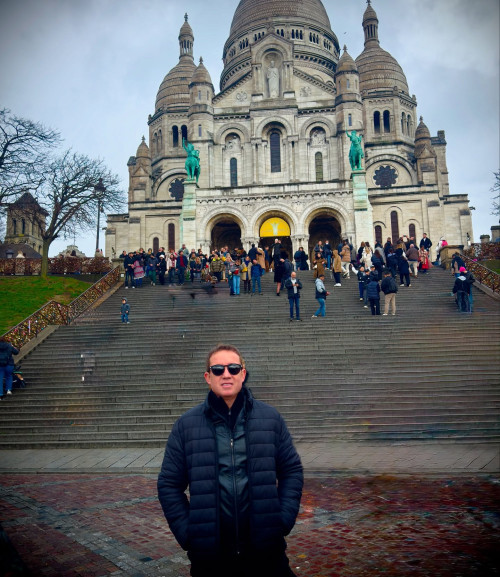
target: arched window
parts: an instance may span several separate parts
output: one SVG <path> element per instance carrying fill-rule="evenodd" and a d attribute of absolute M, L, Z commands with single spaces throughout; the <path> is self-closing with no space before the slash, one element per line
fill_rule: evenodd
<path fill-rule="evenodd" d="M 398 218 L 398 214 L 396 211 L 392 211 L 390 216 L 391 220 L 391 229 L 392 241 L 393 243 L 397 243 L 398 239 L 400 238 L 399 229 Z"/>
<path fill-rule="evenodd" d="M 202 126 L 200 123 L 198 126 L 198 136 L 201 137 L 202 135 Z"/>
<path fill-rule="evenodd" d="M 352 114 L 349 113 L 348 116 L 348 126 L 351 127 L 352 127 Z"/>
<path fill-rule="evenodd" d="M 24 236 L 26 229 L 26 223 L 24 217 L 22 220 L 22 233 Z"/>
<path fill-rule="evenodd" d="M 152 150 L 153 154 L 156 154 L 157 152 L 157 142 L 158 136 L 156 132 L 153 134 L 152 145 Z"/>
<path fill-rule="evenodd" d="M 383 244 L 382 241 L 382 228 L 380 225 L 376 225 L 375 228 L 375 242 L 378 243 Z"/>
<path fill-rule="evenodd" d="M 390 132 L 390 114 L 388 110 L 385 110 L 383 114 L 383 118 L 384 132 L 386 133 Z"/>
<path fill-rule="evenodd" d="M 168 227 L 168 249 L 171 250 L 175 250 L 175 224 L 169 222 Z"/>
<path fill-rule="evenodd" d="M 271 168 L 271 172 L 281 172 L 281 142 L 280 133 L 277 131 L 273 131 L 270 135 L 270 150 Z"/>
<path fill-rule="evenodd" d="M 181 130 L 181 135 L 183 139 L 187 140 L 188 138 L 188 132 L 187 127 L 186 125 L 182 125 Z"/>
<path fill-rule="evenodd" d="M 346 80 L 346 88 L 350 88 L 350 81 L 348 77 Z"/>
<path fill-rule="evenodd" d="M 374 114 L 374 130 L 375 134 L 380 134 L 380 112 L 378 111 L 377 110 Z"/>
<path fill-rule="evenodd" d="M 17 220 L 15 219 L 12 220 L 13 226 L 13 234 L 16 235 L 17 235 Z"/>
<path fill-rule="evenodd" d="M 179 131 L 177 126 L 173 126 L 172 129 L 172 146 L 174 147 L 178 147 L 179 145 Z"/>
<path fill-rule="evenodd" d="M 407 134 L 411 136 L 411 118 L 409 114 L 407 117 Z"/>
<path fill-rule="evenodd" d="M 401 128 L 402 134 L 408 133 L 406 131 L 406 117 L 404 111 L 401 116 Z"/>
<path fill-rule="evenodd" d="M 158 237 L 154 237 L 153 240 L 153 253 L 156 255 L 159 251 L 159 241 Z"/>
<path fill-rule="evenodd" d="M 316 152 L 315 157 L 315 165 L 316 181 L 319 182 L 323 180 L 323 160 L 322 153 L 320 152 Z"/>
<path fill-rule="evenodd" d="M 162 131 L 161 128 L 158 132 L 157 151 L 158 154 L 160 154 L 162 150 Z"/>
<path fill-rule="evenodd" d="M 415 224 L 410 224 L 409 227 L 409 238 L 413 238 L 412 237 L 416 239 L 416 233 Z"/>
<path fill-rule="evenodd" d="M 237 161 L 237 159 L 235 158 L 231 158 L 230 161 L 230 183 L 231 187 L 237 187 L 238 185 Z"/>

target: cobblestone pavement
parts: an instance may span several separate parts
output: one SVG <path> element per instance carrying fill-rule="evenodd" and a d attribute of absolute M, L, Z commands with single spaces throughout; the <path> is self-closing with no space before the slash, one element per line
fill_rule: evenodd
<path fill-rule="evenodd" d="M 495 476 L 445 477 L 363 475 L 307 478 L 300 513 L 296 526 L 288 539 L 288 554 L 295 573 L 304 577 L 367 576 L 464 577 L 492 577 L 500 574 L 500 563 L 497 556 L 500 533 L 500 482 Z M 156 475 L 4 474 L 0 478 L 0 523 L 33 577 L 74 577 L 121 576 L 134 577 L 189 576 L 189 565 L 186 557 L 169 532 L 156 496 Z M 0 575 L 7 575 L 8 564 L 4 553 Z M 12 562 L 10 576 L 25 575 Z"/>

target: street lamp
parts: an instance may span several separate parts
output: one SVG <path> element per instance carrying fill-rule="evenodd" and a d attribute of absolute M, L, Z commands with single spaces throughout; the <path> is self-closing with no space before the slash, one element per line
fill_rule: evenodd
<path fill-rule="evenodd" d="M 100 221 L 101 205 L 101 201 L 107 188 L 103 185 L 102 178 L 100 178 L 96 186 L 95 184 L 94 191 L 98 201 L 97 229 L 96 234 L 96 254 L 99 248 L 99 233 Z"/>

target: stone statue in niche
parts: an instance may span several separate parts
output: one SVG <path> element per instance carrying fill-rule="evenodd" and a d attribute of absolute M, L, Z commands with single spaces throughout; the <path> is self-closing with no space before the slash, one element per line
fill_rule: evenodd
<path fill-rule="evenodd" d="M 267 71 L 267 78 L 268 82 L 269 94 L 270 98 L 275 98 L 279 97 L 279 69 L 275 65 L 275 61 L 271 59 L 270 65 Z"/>
<path fill-rule="evenodd" d="M 240 141 L 238 137 L 239 136 L 233 135 L 227 140 L 226 145 L 226 149 L 229 150 L 235 150 L 239 149 Z"/>
<path fill-rule="evenodd" d="M 312 133 L 311 138 L 311 142 L 313 146 L 320 146 L 325 144 L 325 133 L 321 130 L 316 130 Z"/>

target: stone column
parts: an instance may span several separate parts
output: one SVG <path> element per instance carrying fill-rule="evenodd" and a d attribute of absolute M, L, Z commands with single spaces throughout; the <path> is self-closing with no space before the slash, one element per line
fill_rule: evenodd
<path fill-rule="evenodd" d="M 180 217 L 180 242 L 185 244 L 188 249 L 190 250 L 196 246 L 196 192 L 197 186 L 195 181 L 184 180 L 184 191 L 181 214 Z"/>
<path fill-rule="evenodd" d="M 363 170 L 357 170 L 352 172 L 351 176 L 353 184 L 353 204 L 354 212 L 355 238 L 353 244 L 358 247 L 362 241 L 369 241 L 372 247 L 374 246 L 373 231 L 373 219 L 372 208 L 368 198 L 368 193 L 366 181 L 366 172 Z"/>

